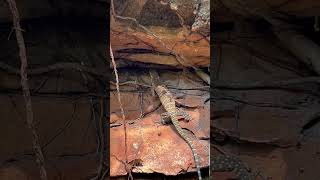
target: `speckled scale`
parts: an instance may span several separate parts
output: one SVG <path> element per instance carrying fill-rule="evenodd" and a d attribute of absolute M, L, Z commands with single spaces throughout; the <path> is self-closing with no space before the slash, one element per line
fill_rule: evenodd
<path fill-rule="evenodd" d="M 234 172 L 239 179 L 240 180 L 255 180 L 255 178 L 254 176 L 247 168 L 242 162 L 239 158 L 233 156 L 217 155 L 219 156 L 214 156 L 211 160 L 211 167 L 212 171 L 230 171 Z"/>

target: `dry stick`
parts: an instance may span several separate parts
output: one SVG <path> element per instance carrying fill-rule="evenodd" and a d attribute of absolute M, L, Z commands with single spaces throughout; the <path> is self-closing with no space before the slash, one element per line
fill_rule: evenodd
<path fill-rule="evenodd" d="M 21 62 L 21 67 L 20 71 L 21 79 L 21 84 L 23 91 L 24 98 L 26 107 L 27 121 L 28 126 L 32 133 L 32 141 L 37 163 L 40 168 L 40 179 L 43 180 L 47 180 L 47 173 L 45 167 L 44 157 L 41 148 L 38 135 L 35 128 L 34 121 L 31 98 L 30 93 L 28 82 L 26 69 L 28 64 L 27 60 L 25 44 L 24 43 L 24 39 L 21 30 L 19 19 L 19 15 L 15 0 L 7 0 L 8 3 L 12 14 L 13 20 L 13 25 L 15 30 L 17 42 L 19 47 L 19 54 Z"/>
<path fill-rule="evenodd" d="M 123 107 L 121 100 L 120 90 L 119 85 L 119 81 L 117 69 L 112 50 L 111 45 L 110 46 L 110 54 L 114 70 L 114 71 L 116 78 L 116 83 L 117 95 L 120 108 L 122 116 L 124 130 L 125 140 L 125 163 L 126 169 L 128 169 L 127 166 L 128 162 L 127 153 L 127 138 L 126 123 L 126 119 Z M 129 179 L 133 180 L 132 175 L 130 170 L 128 173 L 129 174 L 128 179 Z"/>
<path fill-rule="evenodd" d="M 139 83 L 135 81 L 125 81 L 127 82 L 122 82 L 120 83 L 119 81 L 118 85 L 120 86 L 131 85 L 138 86 L 149 87 L 153 87 L 151 85 L 143 84 L 144 83 Z M 110 84 L 115 85 L 117 85 L 117 83 L 110 81 Z"/>
<path fill-rule="evenodd" d="M 99 76 L 106 78 L 108 78 L 108 77 L 105 72 L 101 71 L 97 69 L 85 66 L 78 63 L 71 63 L 68 62 L 64 63 L 58 63 L 50 65 L 46 67 L 42 67 L 33 69 L 29 69 L 25 71 L 30 75 L 37 75 L 46 73 L 51 71 L 68 69 L 72 69 L 77 70 L 81 72 L 82 71 L 90 73 L 94 75 Z M 19 74 L 19 70 L 16 68 L 2 62 L 0 62 L 0 69 L 4 69 L 5 70 L 9 73 L 15 74 Z"/>
<path fill-rule="evenodd" d="M 310 77 L 306 77 L 291 79 L 287 80 L 269 81 L 265 81 L 247 82 L 249 83 L 243 82 L 226 82 L 219 80 L 214 81 L 213 84 L 213 89 L 219 88 L 234 89 L 249 89 L 268 88 L 286 88 L 287 86 L 294 85 L 302 84 L 307 83 L 313 83 L 320 84 L 320 77 L 318 76 L 312 76 Z"/>
<path fill-rule="evenodd" d="M 101 143 L 100 141 L 100 157 L 101 159 L 99 170 L 98 172 L 100 176 L 101 174 L 100 179 L 102 180 L 104 179 L 104 175 L 105 173 L 103 171 L 104 168 L 103 167 L 105 163 L 104 162 L 104 153 L 105 143 L 104 134 L 105 132 L 103 130 L 103 120 L 104 122 L 103 115 L 104 115 L 103 112 L 104 107 L 103 103 L 103 98 L 100 98 L 100 117 L 99 121 L 100 119 L 99 125 L 100 137 L 101 135 L 100 139 Z M 106 171 L 107 173 L 107 170 Z"/>
<path fill-rule="evenodd" d="M 271 139 L 261 140 L 253 138 L 250 138 L 239 136 L 237 132 L 231 131 L 227 129 L 221 127 L 211 126 L 212 132 L 210 133 L 215 134 L 213 133 L 219 134 L 226 137 L 231 138 L 228 140 L 234 141 L 239 143 L 250 144 L 257 144 L 273 146 L 281 148 L 285 148 L 294 147 L 296 144 L 296 142 L 287 142 L 279 138 L 275 138 Z"/>
<path fill-rule="evenodd" d="M 127 81 L 125 82 L 119 82 L 118 85 L 121 86 L 131 86 L 129 85 L 136 86 L 140 86 L 150 88 L 152 87 L 152 85 L 142 84 L 144 83 L 139 83 L 135 81 Z M 185 90 L 198 90 L 209 91 L 210 86 L 202 86 L 198 87 L 186 88 L 178 88 L 170 86 L 166 86 L 168 87 L 168 89 Z M 112 81 L 110 81 L 111 86 L 112 85 L 115 85 L 118 84 Z"/>
<path fill-rule="evenodd" d="M 102 125 L 103 127 L 103 98 L 100 98 L 99 104 L 100 106 L 100 113 L 98 125 L 97 129 L 98 128 L 99 128 L 98 133 L 98 138 L 100 142 L 100 147 L 99 158 L 100 162 L 97 175 L 93 178 L 90 180 L 103 180 L 104 177 L 107 171 L 105 172 L 103 172 L 103 168 L 104 164 L 103 159 L 104 155 L 103 154 L 105 145 L 104 141 L 105 142 L 103 134 Z M 94 110 L 93 108 L 93 113 L 95 113 Z M 99 152 L 99 149 L 98 150 Z"/>

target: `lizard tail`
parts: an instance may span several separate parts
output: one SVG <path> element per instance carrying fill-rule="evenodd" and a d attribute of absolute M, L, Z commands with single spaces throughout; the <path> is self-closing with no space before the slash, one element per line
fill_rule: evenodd
<path fill-rule="evenodd" d="M 187 143 L 190 147 L 191 148 L 195 163 L 196 169 L 197 169 L 198 179 L 201 180 L 202 180 L 201 172 L 200 168 L 200 164 L 199 157 L 194 146 L 194 144 L 193 144 L 191 139 L 184 133 L 182 128 L 180 126 L 178 122 L 173 120 L 174 121 L 172 121 L 176 129 L 180 135 Z"/>
<path fill-rule="evenodd" d="M 190 138 L 188 143 L 191 148 L 191 149 L 193 153 L 194 159 L 196 166 L 199 180 L 202 180 L 201 172 L 200 167 L 199 157 L 195 149 L 193 144 L 190 140 Z"/>

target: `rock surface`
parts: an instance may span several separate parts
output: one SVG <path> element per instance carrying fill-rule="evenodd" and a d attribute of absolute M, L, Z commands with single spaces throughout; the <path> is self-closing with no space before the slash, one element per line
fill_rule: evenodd
<path fill-rule="evenodd" d="M 209 32 L 208 19 L 208 15 L 203 12 L 205 8 L 200 8 L 201 12 L 197 17 L 196 23 L 195 21 L 193 11 L 193 1 L 179 1 L 177 5 L 177 9 L 172 9 L 171 5 L 152 0 L 137 3 L 136 1 L 126 1 L 122 6 L 119 2 L 115 4 L 117 15 L 135 18 L 140 24 L 151 31 L 148 32 L 144 30 L 131 21 L 126 20 L 125 22 L 118 18 L 112 18 L 111 23 L 111 32 L 110 36 L 111 40 L 111 45 L 115 53 L 115 58 L 125 60 L 148 63 L 153 63 L 178 67 L 185 66 L 204 67 L 208 67 L 210 63 L 210 48 L 208 38 L 208 33 L 205 35 L 198 32 L 190 32 L 192 24 L 197 23 L 194 27 L 198 27 L 195 29 L 206 29 L 205 32 Z M 183 56 L 183 58 L 176 58 L 175 54 L 178 55 Z M 202 5 L 208 9 L 209 3 Z M 133 7 L 136 7 L 137 11 L 129 10 Z M 183 9 L 185 10 L 186 14 L 180 15 Z"/>

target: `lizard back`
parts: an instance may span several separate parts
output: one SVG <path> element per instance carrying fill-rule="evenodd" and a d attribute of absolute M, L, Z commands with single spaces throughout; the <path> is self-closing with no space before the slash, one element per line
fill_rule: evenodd
<path fill-rule="evenodd" d="M 170 112 L 171 113 L 176 113 L 177 109 L 176 111 L 176 106 L 175 101 L 173 96 L 165 87 L 161 86 L 157 86 L 155 89 L 156 93 L 157 93 L 162 104 L 164 108 L 170 115 L 171 116 Z"/>

